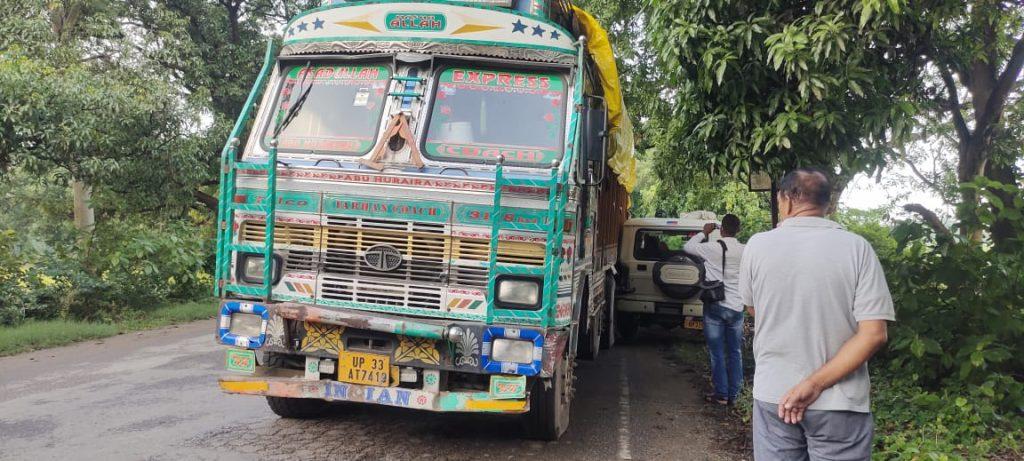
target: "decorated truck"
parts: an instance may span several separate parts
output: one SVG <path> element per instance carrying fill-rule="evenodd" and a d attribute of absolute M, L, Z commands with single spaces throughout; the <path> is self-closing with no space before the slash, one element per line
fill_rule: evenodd
<path fill-rule="evenodd" d="M 332 400 L 445 412 L 521 413 L 530 435 L 556 440 L 568 426 L 576 358 L 591 359 L 613 343 L 614 263 L 635 173 L 632 136 L 607 35 L 590 15 L 564 0 L 390 1 L 334 2 L 299 14 L 287 24 L 280 49 L 268 44 L 265 62 L 222 153 L 215 290 L 221 301 L 217 340 L 226 347 L 226 374 L 218 381 L 225 392 L 265 396 L 272 411 L 285 418 L 315 417 L 326 412 Z"/>

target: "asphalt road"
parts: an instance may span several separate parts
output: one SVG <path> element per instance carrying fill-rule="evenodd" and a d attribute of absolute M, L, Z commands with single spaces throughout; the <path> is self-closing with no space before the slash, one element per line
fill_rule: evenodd
<path fill-rule="evenodd" d="M 654 459 L 690 460 L 727 459 L 733 457 L 715 447 L 714 425 L 704 409 L 693 370 L 670 359 L 670 351 L 684 338 L 677 332 L 653 331 L 645 341 L 604 351 L 596 362 L 580 362 L 571 426 L 558 443 L 523 440 L 518 418 L 461 414 L 436 414 L 395 408 L 342 404 L 330 418 L 313 421 L 283 420 L 272 414 L 262 398 L 221 394 L 215 380 L 223 370 L 224 350 L 213 341 L 214 322 L 204 321 L 169 328 L 132 334 L 0 359 L 0 459 L 168 460 L 173 459 L 275 459 L 430 460 L 532 459 L 577 460 Z"/>

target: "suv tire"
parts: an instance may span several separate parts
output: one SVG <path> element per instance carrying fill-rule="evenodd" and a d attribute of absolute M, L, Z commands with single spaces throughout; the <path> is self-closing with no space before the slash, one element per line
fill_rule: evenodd
<path fill-rule="evenodd" d="M 675 255 L 655 264 L 653 270 L 653 279 L 658 288 L 666 295 L 671 298 L 682 300 L 689 299 L 699 294 L 704 283 L 705 279 L 705 268 L 701 259 L 697 257 L 686 255 Z M 663 269 L 675 267 L 686 266 L 692 267 L 698 272 L 697 279 L 692 283 L 680 284 L 663 278 Z"/>

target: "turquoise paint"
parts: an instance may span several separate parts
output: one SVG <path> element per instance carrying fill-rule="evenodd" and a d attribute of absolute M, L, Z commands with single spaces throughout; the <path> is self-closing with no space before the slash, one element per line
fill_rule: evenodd
<path fill-rule="evenodd" d="M 438 401 L 438 406 L 441 411 L 454 411 L 465 407 L 466 397 L 458 394 L 449 393 L 447 394 L 443 394 Z"/>
<path fill-rule="evenodd" d="M 482 226 L 490 227 L 491 221 L 491 215 L 493 207 L 489 205 L 456 204 L 455 209 L 455 222 L 459 224 Z M 508 222 L 534 223 L 543 224 L 547 224 L 547 210 L 532 209 L 512 207 L 501 207 L 504 212 L 503 218 Z"/>
<path fill-rule="evenodd" d="M 218 212 L 217 245 L 214 280 L 214 296 L 223 296 L 227 293 L 220 283 L 227 283 L 231 264 L 231 250 L 234 228 L 234 213 L 231 207 L 235 189 L 236 171 L 234 165 L 237 158 L 237 149 L 242 131 L 251 117 L 256 98 L 271 71 L 274 54 L 274 40 L 269 40 L 265 51 L 264 62 L 259 74 L 251 89 L 244 105 L 221 152 L 218 203 Z M 276 149 L 270 158 L 269 163 L 276 166 Z M 272 239 L 272 219 L 268 229 L 268 234 Z M 266 265 L 270 267 L 269 258 L 265 258 Z M 274 173 L 268 171 L 268 177 L 274 177 Z M 269 298 L 269 289 L 266 296 Z"/>
<path fill-rule="evenodd" d="M 312 213 L 319 213 L 320 209 L 320 197 L 319 193 L 293 191 L 279 191 L 277 195 L 277 209 L 283 211 L 290 211 Z M 245 197 L 245 202 L 237 202 L 235 203 L 256 204 L 263 204 L 265 195 L 263 190 L 238 188 L 235 197 Z"/>

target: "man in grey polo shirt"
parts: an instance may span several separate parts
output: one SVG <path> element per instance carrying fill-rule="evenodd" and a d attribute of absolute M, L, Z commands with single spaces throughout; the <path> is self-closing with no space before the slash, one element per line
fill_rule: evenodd
<path fill-rule="evenodd" d="M 830 203 L 831 189 L 828 178 L 820 169 L 797 169 L 780 180 L 778 194 L 781 223 L 779 228 L 752 236 L 745 248 L 739 273 L 741 298 L 755 319 L 754 348 L 755 360 L 753 426 L 755 460 L 815 460 L 820 459 L 865 460 L 870 458 L 874 425 L 870 411 L 867 361 L 887 340 L 887 321 L 895 321 L 893 304 L 880 263 L 870 244 L 858 235 L 845 231 L 840 225 L 823 217 Z"/>

